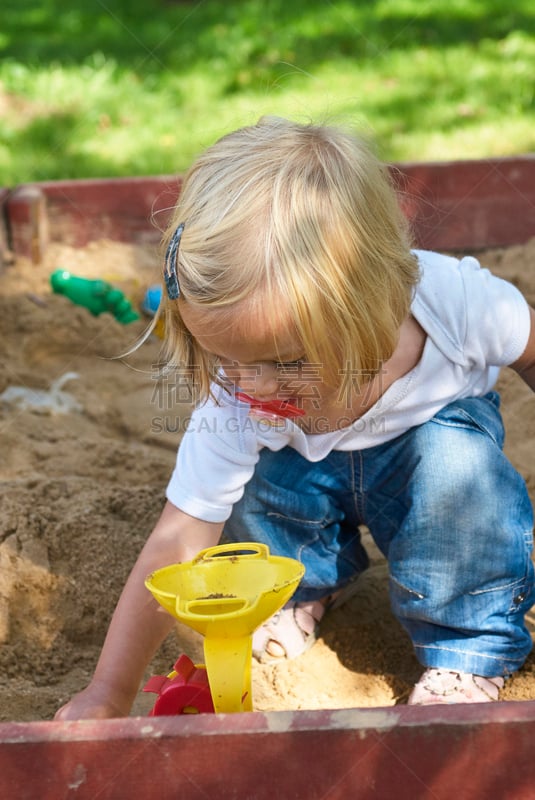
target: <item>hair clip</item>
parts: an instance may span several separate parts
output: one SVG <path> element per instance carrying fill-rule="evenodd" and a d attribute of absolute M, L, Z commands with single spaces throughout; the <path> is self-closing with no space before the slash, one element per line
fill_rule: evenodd
<path fill-rule="evenodd" d="M 170 300 L 176 300 L 180 295 L 180 289 L 177 274 L 177 261 L 181 238 L 186 223 L 181 223 L 175 231 L 169 243 L 165 257 L 165 267 L 164 278 L 168 296 Z"/>

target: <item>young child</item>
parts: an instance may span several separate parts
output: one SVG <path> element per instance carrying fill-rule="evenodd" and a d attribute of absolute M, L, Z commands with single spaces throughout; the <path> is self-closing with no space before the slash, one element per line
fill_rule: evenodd
<path fill-rule="evenodd" d="M 410 636 L 424 671 L 408 702 L 416 704 L 495 701 L 505 678 L 521 666 L 532 646 L 523 618 L 535 599 L 531 556 L 533 519 L 525 483 L 502 453 L 504 431 L 493 386 L 500 366 L 511 365 L 535 389 L 535 314 L 515 287 L 483 270 L 474 258 L 458 259 L 410 249 L 408 232 L 386 169 L 363 141 L 339 129 L 263 117 L 258 124 L 227 135 L 202 154 L 187 174 L 165 244 L 167 359 L 190 378 L 199 401 L 181 445 L 167 492 L 167 503 L 130 576 L 114 614 L 92 682 L 56 714 L 58 719 L 128 715 L 148 662 L 175 622 L 159 609 L 144 585 L 145 576 L 164 565 L 192 559 L 200 550 L 224 540 L 266 542 L 272 553 L 300 559 L 307 571 L 292 601 L 254 635 L 256 657 L 295 657 L 313 642 L 317 624 L 326 608 L 368 564 L 358 527 L 365 524 L 389 563 L 391 608 Z"/>

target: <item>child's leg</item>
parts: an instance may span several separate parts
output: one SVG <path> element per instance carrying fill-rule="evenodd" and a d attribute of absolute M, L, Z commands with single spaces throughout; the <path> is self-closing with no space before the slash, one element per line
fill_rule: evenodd
<path fill-rule="evenodd" d="M 363 484 L 367 497 L 365 520 L 377 542 L 387 556 L 390 569 L 390 588 L 393 610 L 410 635 L 420 662 L 427 667 L 493 678 L 509 674 L 521 666 L 531 648 L 531 638 L 524 624 L 524 615 L 534 602 L 534 579 L 531 559 L 533 514 L 524 482 L 502 453 L 503 427 L 495 403 L 498 397 L 494 393 L 485 398 L 461 400 L 446 407 L 435 418 L 389 444 L 388 470 L 381 468 L 381 457 L 369 461 L 364 450 Z"/>
<path fill-rule="evenodd" d="M 272 553 L 297 559 L 305 565 L 306 572 L 292 600 L 283 610 L 259 629 L 252 640 L 255 656 L 292 657 L 300 654 L 314 641 L 315 631 L 325 609 L 325 600 L 367 567 L 368 557 L 360 541 L 359 524 L 353 492 L 354 479 L 352 454 L 338 452 L 317 463 L 310 463 L 289 447 L 277 452 L 263 450 L 253 477 L 246 487 L 244 497 L 234 508 L 223 535 L 224 541 L 255 541 L 267 544 Z"/>

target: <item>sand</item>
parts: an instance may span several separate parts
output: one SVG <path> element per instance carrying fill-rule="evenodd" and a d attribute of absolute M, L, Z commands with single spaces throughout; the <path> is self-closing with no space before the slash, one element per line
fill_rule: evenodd
<path fill-rule="evenodd" d="M 145 329 L 146 319 L 122 327 L 109 313 L 96 317 L 49 291 L 48 275 L 59 266 L 76 274 L 113 281 L 138 301 L 145 288 L 158 279 L 158 256 L 154 250 L 100 240 L 79 251 L 53 244 L 39 267 L 22 260 L 7 266 L 0 278 L 1 373 L 0 394 L 13 387 L 32 388 L 35 403 L 63 376 L 65 383 L 55 390 L 56 411 L 0 400 L 0 428 L 2 447 L 0 502 L 0 720 L 51 720 L 56 709 L 90 679 L 117 597 L 143 543 L 162 508 L 165 488 L 189 406 L 184 401 L 173 409 L 167 431 L 162 424 L 161 394 L 155 379 L 160 343 L 154 335 L 127 359 L 112 358 L 126 351 Z M 407 637 L 389 611 L 386 564 L 365 533 L 372 560 L 371 568 L 359 580 L 354 597 L 342 607 L 327 613 L 315 646 L 295 661 L 253 666 L 254 705 L 257 710 L 388 706 L 403 702 L 421 671 Z M 507 434 L 506 452 L 526 479 L 535 502 L 535 420 L 533 396 L 515 374 L 505 369 L 500 380 Z M 517 284 L 535 305 L 535 239 L 525 246 L 481 254 L 482 262 Z M 183 630 L 170 635 L 146 674 L 167 673 L 180 652 L 202 661 L 202 643 L 197 635 Z M 521 671 L 509 680 L 501 697 L 518 700 L 535 699 L 535 656 L 531 656 Z M 132 714 L 147 713 L 154 696 L 140 693 Z M 530 612 L 528 623 L 535 631 L 535 614 Z"/>

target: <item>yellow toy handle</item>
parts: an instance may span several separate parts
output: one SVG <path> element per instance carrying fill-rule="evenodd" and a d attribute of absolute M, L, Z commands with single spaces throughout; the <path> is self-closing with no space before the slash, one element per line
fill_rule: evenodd
<path fill-rule="evenodd" d="M 241 559 L 262 559 L 267 560 L 270 554 L 268 546 L 262 543 L 240 542 L 235 543 L 229 543 L 208 548 L 201 550 L 193 560 L 191 564 L 196 564 L 201 562 L 224 557 L 228 558 L 237 557 Z"/>

